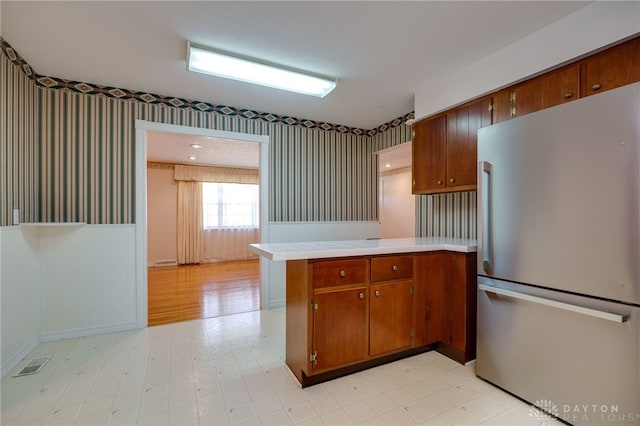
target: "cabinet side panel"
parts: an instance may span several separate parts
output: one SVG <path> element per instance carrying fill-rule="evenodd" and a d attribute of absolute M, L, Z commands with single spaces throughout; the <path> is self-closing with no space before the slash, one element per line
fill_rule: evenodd
<path fill-rule="evenodd" d="M 441 340 L 442 320 L 443 262 L 442 252 L 430 252 L 424 253 L 416 254 L 415 261 L 416 305 L 416 345 L 420 346 L 437 342 Z"/>
<path fill-rule="evenodd" d="M 309 318 L 310 314 L 310 284 L 308 281 L 308 260 L 289 260 L 286 266 L 286 362 L 289 368 L 300 381 L 302 381 L 302 372 L 307 370 L 307 362 L 310 350 L 310 322 Z"/>

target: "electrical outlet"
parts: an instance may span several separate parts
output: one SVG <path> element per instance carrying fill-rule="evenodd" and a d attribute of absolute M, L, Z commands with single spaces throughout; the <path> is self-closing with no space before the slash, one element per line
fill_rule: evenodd
<path fill-rule="evenodd" d="M 13 209 L 13 225 L 19 225 L 20 223 L 20 210 L 16 208 L 17 209 Z"/>

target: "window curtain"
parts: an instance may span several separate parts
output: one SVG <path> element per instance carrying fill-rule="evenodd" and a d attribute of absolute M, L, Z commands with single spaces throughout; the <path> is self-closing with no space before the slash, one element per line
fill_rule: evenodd
<path fill-rule="evenodd" d="M 253 169 L 236 168 L 224 167 L 200 166 L 175 165 L 174 172 L 174 179 L 177 181 L 190 181 L 207 182 L 230 183 L 253 184 L 259 184 L 259 169 Z"/>
<path fill-rule="evenodd" d="M 259 229 L 221 230 L 205 230 L 203 224 L 203 215 L 202 182 L 236 183 L 249 184 L 259 184 L 259 170 L 253 169 L 222 167 L 180 165 L 176 164 L 174 168 L 174 178 L 178 185 L 178 263 L 183 264 L 230 260 L 245 259 L 255 256 L 248 250 L 248 244 L 259 242 Z"/>
<path fill-rule="evenodd" d="M 177 242 L 178 246 L 177 255 L 179 264 L 191 264 L 202 263 L 204 259 L 203 211 L 202 190 L 200 182 L 192 181 L 177 181 L 178 187 Z"/>
<path fill-rule="evenodd" d="M 204 252 L 205 262 L 213 262 L 248 259 L 258 257 L 249 250 L 249 244 L 260 243 L 260 233 L 258 228 L 229 228 L 227 229 L 206 229 L 204 232 Z"/>

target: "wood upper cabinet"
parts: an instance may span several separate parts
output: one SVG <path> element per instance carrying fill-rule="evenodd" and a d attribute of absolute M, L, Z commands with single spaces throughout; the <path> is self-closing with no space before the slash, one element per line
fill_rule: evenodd
<path fill-rule="evenodd" d="M 417 122 L 413 126 L 412 159 L 413 186 L 412 193 L 421 194 L 474 190 L 476 186 L 477 138 L 477 129 L 491 124 L 492 120 L 491 110 L 492 106 L 491 97 L 469 103 L 441 115 Z"/>
<path fill-rule="evenodd" d="M 447 113 L 447 142 L 446 171 L 447 187 L 462 190 L 472 190 L 476 188 L 477 180 L 477 135 L 478 129 L 491 125 L 492 121 L 492 98 L 484 98 L 483 99 L 461 106 Z"/>
<path fill-rule="evenodd" d="M 429 193 L 431 191 L 438 191 L 444 189 L 446 185 L 446 115 L 441 115 L 436 117 L 419 121 L 413 124 L 412 129 L 412 172 L 413 176 L 412 189 L 412 193 L 417 194 Z"/>
<path fill-rule="evenodd" d="M 540 77 L 541 84 L 542 108 L 547 108 L 578 99 L 580 96 L 580 65 L 574 64 L 545 74 Z"/>
<path fill-rule="evenodd" d="M 494 108 L 494 120 L 496 123 L 527 114 L 542 109 L 542 82 L 540 78 L 536 78 L 500 91 L 495 95 Z"/>
<path fill-rule="evenodd" d="M 374 356 L 411 347 L 413 343 L 414 333 L 414 285 L 413 280 L 370 285 L 370 328 L 369 355 Z"/>
<path fill-rule="evenodd" d="M 365 285 L 351 288 L 328 291 L 315 290 L 312 305 L 313 342 L 310 356 L 311 372 L 320 372 L 348 365 L 366 359 L 368 354 L 368 322 L 367 289 Z"/>
<path fill-rule="evenodd" d="M 603 91 L 610 90 L 628 84 L 640 81 L 640 38 L 636 38 L 589 57 L 582 61 L 581 66 L 581 92 L 582 96 L 589 96 Z"/>
<path fill-rule="evenodd" d="M 462 364 L 475 358 L 476 332 L 476 257 L 475 253 L 465 253 L 443 252 L 443 295 L 442 342 L 446 344 L 438 349 Z"/>

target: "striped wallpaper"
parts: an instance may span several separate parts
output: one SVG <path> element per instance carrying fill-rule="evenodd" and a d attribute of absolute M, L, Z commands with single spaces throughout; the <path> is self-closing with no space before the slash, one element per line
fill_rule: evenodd
<path fill-rule="evenodd" d="M 135 119 L 157 122 L 270 136 L 269 221 L 369 221 L 378 219 L 377 162 L 373 152 L 410 140 L 410 126 L 403 124 L 404 119 L 396 119 L 362 135 L 299 125 L 171 106 L 165 103 L 153 103 L 39 86 L 2 50 L 2 74 L 0 90 L 2 102 L 2 189 L 1 227 L 11 224 L 11 209 L 18 204 L 23 212 L 22 221 L 80 221 L 92 224 L 133 224 L 135 216 Z M 416 224 L 418 235 L 475 236 L 475 196 L 450 195 L 419 196 Z"/>
<path fill-rule="evenodd" d="M 477 238 L 476 219 L 476 191 L 446 194 L 428 195 L 416 195 L 416 237 L 427 237 L 438 236 L 456 238 Z"/>
<path fill-rule="evenodd" d="M 13 209 L 20 209 L 20 222 L 37 221 L 40 202 L 38 179 L 40 174 L 38 170 L 39 153 L 38 146 L 39 136 L 37 123 L 38 111 L 38 90 L 35 86 L 33 80 L 24 73 L 22 68 L 16 66 L 1 54 L 2 58 L 0 66 L 0 219 L 0 225 L 4 226 L 12 224 Z"/>

